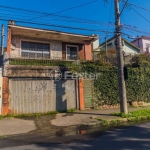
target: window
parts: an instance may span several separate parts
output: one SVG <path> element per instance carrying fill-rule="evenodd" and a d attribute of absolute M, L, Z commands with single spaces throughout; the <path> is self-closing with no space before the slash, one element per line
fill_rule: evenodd
<path fill-rule="evenodd" d="M 150 44 L 146 43 L 146 48 L 150 47 Z"/>
<path fill-rule="evenodd" d="M 108 43 L 107 45 L 108 47 L 112 45 L 112 43 Z"/>
<path fill-rule="evenodd" d="M 31 42 L 22 41 L 21 44 L 21 53 L 22 57 L 37 58 L 50 58 L 50 44 L 41 43 Z"/>
<path fill-rule="evenodd" d="M 76 46 L 67 46 L 67 60 L 77 60 L 78 58 L 78 50 Z"/>

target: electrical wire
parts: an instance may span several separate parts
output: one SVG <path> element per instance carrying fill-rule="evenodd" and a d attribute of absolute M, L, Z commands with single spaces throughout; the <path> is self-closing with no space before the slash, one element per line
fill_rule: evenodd
<path fill-rule="evenodd" d="M 96 0 L 89 2 L 79 5 L 69 8 L 56 12 L 52 13 L 48 15 L 49 14 L 41 16 L 33 18 L 32 18 L 28 20 L 27 21 L 39 18 L 41 18 L 51 15 L 63 12 L 74 9 L 80 7 L 91 4 L 92 3 L 94 3 L 100 0 Z"/>
<path fill-rule="evenodd" d="M 131 9 L 135 12 L 141 17 L 149 23 L 150 23 L 150 21 L 147 19 L 142 15 L 133 8 L 131 6 Z"/>
<path fill-rule="evenodd" d="M 25 23 L 29 24 L 33 24 L 45 26 L 50 26 L 63 28 L 67 28 L 77 30 L 93 31 L 100 32 L 104 32 L 104 33 L 108 31 L 103 30 L 99 30 L 98 28 L 98 30 L 86 28 L 74 27 L 70 26 L 66 26 L 54 24 L 48 24 L 40 22 L 33 22 L 25 21 L 15 20 L 15 22 L 23 23 L 27 24 Z M 5 21 L 10 21 L 7 19 L 0 18 L 0 20 Z M 114 33 L 111 31 L 109 31 L 109 33 Z"/>
<path fill-rule="evenodd" d="M 90 20 L 82 18 L 77 18 L 69 16 L 64 16 L 56 14 L 54 14 L 49 17 L 60 17 L 56 19 L 55 18 L 52 20 L 58 20 L 62 21 L 73 22 L 89 24 L 105 26 L 115 26 L 114 23 L 105 23 L 92 20 Z M 25 12 L 22 14 L 28 14 L 28 13 L 32 15 L 40 14 L 44 15 L 48 14 L 49 16 L 50 14 L 42 12 L 35 11 L 33 10 L 29 10 L 17 8 L 6 6 L 4 6 L 0 5 L 0 7 L 4 9 L 4 8 L 8 10 L 7 12 L 13 10 L 14 12 L 18 13 L 18 11 L 23 12 Z M 24 21 L 24 17 L 27 17 L 27 16 L 21 14 L 20 12 L 18 15 L 13 14 L 11 15 L 15 16 L 15 17 L 12 17 L 7 13 L 7 16 L 0 16 L 2 17 L 6 20 L 8 21 L 13 18 L 18 21 L 22 22 L 23 23 L 22 21 Z M 135 30 L 136 27 L 133 26 L 133 27 L 129 25 L 122 24 L 122 30 L 125 29 L 125 30 L 129 30 L 135 33 L 136 32 L 140 33 L 149 34 L 148 32 L 144 31 Z M 88 32 L 93 32 L 93 31 L 98 33 L 100 31 L 96 30 L 93 30 Z M 28 22 L 26 23 L 32 24 L 36 24 L 36 22 Z M 66 28 L 66 27 L 63 29 L 70 30 L 72 29 L 72 27 L 70 28 Z M 60 24 L 59 27 L 57 26 L 53 26 L 53 27 L 62 28 L 64 28 L 62 27 L 64 26 L 60 27 Z M 22 18 L 20 17 L 21 18 L 16 18 L 16 17 L 17 16 L 22 16 Z M 82 30 L 82 28 L 80 29 L 75 29 L 78 30 Z M 42 25 L 44 24 L 48 24 L 46 23 L 42 23 Z M 91 29 L 87 29 L 86 31 L 90 30 Z M 37 25 L 39 25 L 38 23 L 37 21 Z M 110 29 L 108 30 L 112 30 L 114 29 Z M 114 32 L 109 33 L 111 34 Z M 50 24 L 51 26 L 53 25 L 51 24 Z M 107 31 L 103 32 L 106 33 L 106 32 Z M 10 19 L 5 19 L 8 18 Z M 62 19 L 65 18 L 67 19 Z M 29 17 L 30 17 L 29 15 L 28 18 Z M 101 33 L 103 33 L 102 31 Z"/>
<path fill-rule="evenodd" d="M 149 11 L 150 13 L 150 9 L 145 8 L 135 4 L 127 2 L 127 4 L 138 8 L 142 9 L 146 11 Z M 120 1 L 125 3 L 125 1 L 124 0 Z"/>
<path fill-rule="evenodd" d="M 27 13 L 25 11 L 33 13 L 35 13 L 49 15 L 51 15 L 51 17 L 53 16 L 57 17 L 56 16 L 61 18 L 72 19 L 72 20 L 62 20 L 60 21 L 75 22 L 84 23 L 89 24 L 87 23 L 91 24 L 104 25 L 108 26 L 108 24 L 92 20 L 90 20 L 82 18 L 78 18 L 67 16 L 58 15 L 54 14 L 53 15 L 51 14 L 46 13 L 42 12 L 35 11 L 24 9 L 19 9 L 20 8 L 6 6 L 0 5 L 0 7 L 7 9 L 11 9 L 7 11 L 7 12 L 13 9 L 13 10 L 17 10 L 16 11 L 18 14 L 18 9 L 20 11 L 23 11 L 23 14 Z M 28 17 L 32 17 L 30 16 L 20 15 L 20 12 L 19 15 L 17 14 L 18 15 L 7 13 L 1 12 L 3 13 L 0 13 L 1 14 L 7 15 L 9 16 L 11 15 L 15 16 L 13 15 L 17 16 Z M 114 24 L 110 23 L 109 22 L 109 26 L 114 26 Z M 53 20 L 61 20 L 57 18 L 58 19 L 50 19 Z M 76 20 L 73 20 L 74 18 Z M 35 14 L 31 14 L 33 15 Z"/>
<path fill-rule="evenodd" d="M 126 0 L 126 1 L 120 13 L 120 17 L 123 12 L 128 2 L 128 0 Z"/>
<path fill-rule="evenodd" d="M 111 1 L 111 5 L 110 8 L 111 6 L 109 16 L 109 22 L 108 23 L 111 21 L 110 20 L 112 8 L 112 0 Z M 109 23 L 107 29 L 108 32 L 109 28 Z M 107 32 L 106 33 L 106 38 L 107 36 Z"/>

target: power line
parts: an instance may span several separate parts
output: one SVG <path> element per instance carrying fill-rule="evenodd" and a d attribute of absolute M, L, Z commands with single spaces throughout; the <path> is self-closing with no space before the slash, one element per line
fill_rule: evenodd
<path fill-rule="evenodd" d="M 126 29 L 134 32 L 142 33 L 150 35 L 150 33 L 148 33 L 149 31 L 148 32 L 139 30 L 136 30 L 135 27 L 133 27 L 129 25 L 124 25 L 123 23 L 122 29 Z M 22 20 L 22 18 L 14 18 L 13 16 L 14 20 L 16 20 L 21 22 Z M 96 32 L 100 32 L 96 30 L 92 30 L 93 33 L 93 31 Z M 30 22 L 30 24 L 34 23 L 35 25 L 36 22 Z M 7 20 L 6 21 L 10 20 L 9 19 Z M 112 23 L 109 24 L 112 25 Z M 107 33 L 107 31 L 104 32 Z M 103 24 L 105 25 L 104 22 Z M 6 19 L 6 17 L 4 18 Z M 45 24 L 47 24 L 46 22 Z M 62 26 L 61 28 L 63 28 Z M 90 30 L 89 28 L 88 30 Z M 112 28 L 111 30 L 113 30 Z M 12 18 L 11 17 L 11 19 L 12 19 Z M 18 20 L 18 19 L 19 19 L 20 20 Z M 28 21 L 28 23 L 29 23 L 29 22 Z M 37 22 L 37 23 L 38 23 L 39 22 Z M 43 23 L 42 24 L 43 26 Z M 106 23 L 106 25 L 107 25 L 107 24 Z M 58 28 L 58 27 L 57 26 L 57 28 Z M 68 27 L 68 29 L 69 29 L 69 28 Z M 72 28 L 71 27 L 71 29 L 72 29 Z M 79 30 L 79 29 L 78 28 L 78 30 Z M 101 30 L 102 30 L 102 29 L 101 28 Z M 112 32 L 111 31 L 111 33 L 112 33 Z"/>
<path fill-rule="evenodd" d="M 83 20 L 83 18 L 79 18 L 68 16 L 60 15 L 56 14 L 52 14 L 44 12 L 37 11 L 25 9 L 22 9 L 17 7 L 13 7 L 1 5 L 0 6 L 2 9 L 0 10 L 4 9 L 2 8 L 11 9 L 18 12 L 19 11 L 23 11 L 25 13 L 41 14 L 43 15 L 54 16 L 66 18 L 76 19 L 79 20 Z M 93 20 L 84 19 L 84 20 L 92 22 L 95 21 L 93 22 L 98 22 Z"/>
<path fill-rule="evenodd" d="M 109 16 L 109 21 L 108 24 L 110 21 L 111 14 L 112 8 L 112 0 L 111 1 L 111 5 L 110 8 L 111 6 Z M 108 32 L 109 28 L 109 23 L 108 26 L 107 30 Z M 106 38 L 107 36 L 107 32 L 106 33 Z"/>
<path fill-rule="evenodd" d="M 53 15 L 48 13 L 37 11 L 25 9 L 23 9 L 16 7 L 12 7 L 8 6 L 0 5 L 2 11 L 3 8 L 8 9 L 9 12 L 13 10 L 17 12 L 18 14 L 18 11 L 23 11 L 24 14 L 30 12 L 28 13 L 33 13 L 32 15 L 36 14 L 49 15 L 56 17 L 61 17 L 56 19 L 50 19 L 53 20 L 57 20 L 61 18 L 72 19 L 76 19 L 74 20 L 60 20 L 63 21 L 72 22 L 76 22 L 90 24 L 102 25 L 106 26 L 110 25 L 108 26 L 115 26 L 115 24 L 110 22 L 109 23 L 105 23 L 93 20 L 86 19 L 82 18 L 78 18 L 70 16 L 66 16 L 62 15 L 54 14 Z M 5 14 L 10 16 L 11 15 L 15 16 L 13 15 L 15 14 L 5 13 L 4 12 L 0 13 L 1 14 Z M 17 13 L 17 16 L 27 17 L 31 17 L 30 16 L 20 15 L 20 14 L 18 15 Z M 123 24 L 123 26 L 128 26 L 132 27 L 129 25 Z M 21 19 L 23 18 L 18 18 Z"/>
<path fill-rule="evenodd" d="M 89 2 L 79 5 L 69 8 L 56 12 L 52 13 L 48 15 L 49 14 L 41 16 L 29 19 L 31 20 L 44 17 L 55 14 L 59 13 L 70 10 L 80 7 L 91 4 L 92 3 L 97 2 L 99 0 L 96 0 Z M 29 21 L 28 19 L 27 21 Z"/>
<path fill-rule="evenodd" d="M 54 24 L 48 24 L 40 22 L 33 22 L 25 21 L 15 20 L 15 22 L 25 23 L 29 24 L 33 24 L 46 26 L 50 26 L 64 28 L 68 28 L 66 29 L 70 28 L 69 29 L 79 30 L 92 31 L 100 32 L 104 32 L 104 33 L 108 31 L 102 30 L 98 30 L 85 28 L 74 27 L 70 26 L 65 26 Z M 0 20 L 6 21 L 10 21 L 8 19 L 4 19 L 0 18 Z M 109 30 L 109 33 L 113 33 L 114 32 L 110 32 Z"/>
<path fill-rule="evenodd" d="M 58 17 L 70 19 L 74 19 L 77 21 L 72 20 L 69 22 L 73 21 L 71 22 L 79 22 L 93 24 L 104 25 L 108 26 L 108 24 L 93 20 L 86 19 L 82 18 L 78 18 L 74 17 L 66 16 L 55 14 L 51 14 L 43 12 L 36 11 L 25 9 L 23 9 L 15 7 L 6 6 L 0 5 L 1 8 L 11 9 L 6 12 L 10 11 L 9 12 L 12 10 L 16 11 L 18 14 L 18 11 L 23 11 L 24 14 L 29 12 L 30 13 L 35 13 L 31 15 L 34 15 L 36 12 L 36 14 L 40 14 L 45 15 Z M 2 12 L 2 14 L 9 15 L 13 15 L 15 14 L 6 13 Z M 20 15 L 20 14 L 18 15 L 17 13 L 17 16 L 28 17 L 32 17 L 30 16 Z M 110 23 L 109 24 L 109 25 L 114 26 L 114 24 Z M 66 21 L 65 19 L 64 21 Z"/>
<path fill-rule="evenodd" d="M 93 20 L 86 19 L 82 18 L 78 18 L 69 16 L 64 16 L 56 14 L 50 16 L 58 17 L 60 17 L 55 20 L 59 20 L 63 21 L 72 22 L 82 23 L 89 24 L 98 25 L 107 26 L 114 26 L 114 23 L 108 22 L 110 23 L 106 23 Z M 4 6 L 0 5 L 1 9 L 2 8 L 8 9 L 9 12 L 12 10 L 16 11 L 18 14 L 18 11 L 22 11 L 27 14 L 28 12 L 30 13 L 34 13 L 31 15 L 38 14 L 48 14 L 44 12 L 42 12 L 31 10 L 24 9 L 11 7 L 7 6 Z M 20 15 L 21 13 L 18 15 L 16 16 L 22 16 L 24 18 L 19 17 L 21 18 L 11 17 L 10 15 L 12 15 L 9 13 L 7 13 L 8 16 L 0 16 L 6 19 L 7 18 L 9 18 L 9 20 L 13 18 L 16 20 L 22 21 L 23 19 L 24 21 L 25 14 L 24 17 L 21 15 Z M 122 24 L 122 28 L 124 29 L 126 28 L 131 31 L 136 32 L 140 32 L 139 31 L 135 31 L 135 28 L 138 28 L 136 27 L 133 26 L 133 27 L 130 25 Z M 141 32 L 143 33 L 144 32 L 144 34 L 150 34 L 144 31 L 140 31 Z M 12 14 L 13 16 L 15 16 L 17 15 Z M 64 19 L 63 18 L 66 18 L 66 20 Z M 54 17 L 53 21 L 55 19 Z M 62 17 L 62 20 L 61 19 Z M 67 20 L 68 19 L 70 20 Z M 134 31 L 133 30 L 134 28 Z"/>
<path fill-rule="evenodd" d="M 150 9 L 139 6 L 138 5 L 127 2 L 127 4 L 141 9 L 146 10 L 144 11 L 149 11 L 150 13 Z M 125 2 L 125 0 L 122 0 L 122 2 Z"/>
<path fill-rule="evenodd" d="M 131 6 L 131 9 L 135 12 L 145 20 L 150 23 L 150 21 L 147 19 L 142 15 L 133 8 Z"/>
<path fill-rule="evenodd" d="M 81 30 L 91 31 L 94 32 L 92 31 L 96 32 L 107 33 L 107 34 L 109 33 L 113 33 L 115 32 L 109 31 L 109 32 L 106 30 L 101 30 L 103 29 L 97 30 L 86 28 L 78 28 L 66 26 L 58 25 L 54 24 L 50 24 L 42 22 L 30 22 L 19 20 L 16 19 L 16 22 L 24 23 L 33 24 L 42 25 L 46 26 L 50 26 L 60 28 L 70 29 Z M 122 28 L 125 29 L 126 29 L 136 32 L 140 33 L 139 32 L 146 34 L 150 34 L 150 33 L 143 31 L 137 30 L 132 28 L 126 27 Z M 0 20 L 7 21 L 9 21 L 9 19 L 4 18 L 6 19 L 1 18 Z"/>
<path fill-rule="evenodd" d="M 73 20 L 68 20 L 59 18 L 55 19 L 56 18 L 50 20 L 66 21 L 67 22 L 73 22 L 86 24 L 95 25 L 108 26 L 109 25 L 110 26 L 114 26 L 114 25 L 110 23 L 110 24 L 98 22 L 94 22 L 96 23 L 93 22 L 94 23 L 86 21 L 82 20 L 81 21 Z M 11 14 L 0 13 L 1 14 L 5 14 L 3 15 L 4 16 L 0 15 L 2 17 L 10 18 L 12 21 L 13 18 L 16 19 L 22 20 L 22 18 L 18 18 L 14 17 L 14 14 L 12 18 L 10 15 Z M 28 17 L 29 16 L 18 15 L 16 16 L 20 16 L 24 18 L 24 17 Z M 46 20 L 48 21 L 47 18 Z"/>
<path fill-rule="evenodd" d="M 139 30 L 133 29 L 127 27 L 125 28 L 124 29 L 124 30 L 128 30 L 138 33 L 150 35 L 150 32 L 143 31 Z"/>
<path fill-rule="evenodd" d="M 121 12 L 120 13 L 120 17 L 123 12 L 128 2 L 128 0 L 126 0 L 126 1 L 123 7 Z"/>

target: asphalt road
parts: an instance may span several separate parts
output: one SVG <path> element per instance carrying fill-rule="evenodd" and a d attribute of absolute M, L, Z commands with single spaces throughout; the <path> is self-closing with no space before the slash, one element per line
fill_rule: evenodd
<path fill-rule="evenodd" d="M 0 141 L 0 149 L 3 150 L 150 150 L 150 123 L 143 123 L 143 124 L 117 129 L 104 132 L 104 134 L 98 134 L 100 135 L 96 138 L 90 139 L 87 138 L 90 138 L 84 135 L 78 135 L 74 136 L 74 139 L 80 139 L 80 141 L 76 141 L 71 137 L 60 137 L 63 139 L 57 138 L 52 140 L 52 139 L 47 140 L 41 139 L 41 142 L 36 143 L 32 144 L 21 144 L 21 146 L 18 146 L 17 143 L 14 147 L 11 145 L 9 145 L 9 140 L 8 142 L 5 146 L 5 148 L 1 148 L 4 146 L 3 143 L 5 141 Z M 61 141 L 60 143 L 57 141 Z M 6 141 L 7 140 L 6 138 L 5 143 Z M 89 140 L 85 140 L 85 139 L 87 139 Z"/>

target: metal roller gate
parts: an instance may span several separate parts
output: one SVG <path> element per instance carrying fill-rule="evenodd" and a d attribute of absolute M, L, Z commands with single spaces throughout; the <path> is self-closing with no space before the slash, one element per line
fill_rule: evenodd
<path fill-rule="evenodd" d="M 23 78 L 17 79 L 14 78 L 9 80 L 9 92 L 10 90 L 9 97 L 9 111 L 13 114 L 18 114 L 39 113 L 43 113 L 56 110 L 59 111 L 63 111 L 69 109 L 78 107 L 76 105 L 76 95 L 75 80 L 64 80 L 56 81 L 52 80 L 32 79 L 27 79 Z"/>

